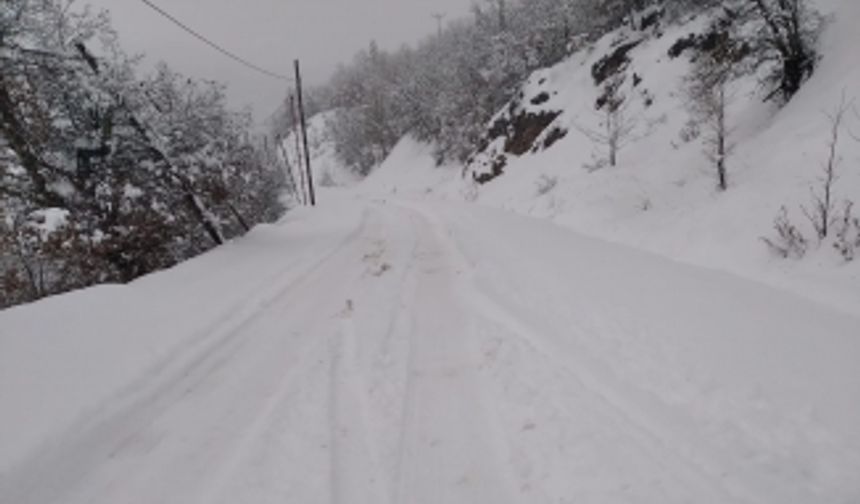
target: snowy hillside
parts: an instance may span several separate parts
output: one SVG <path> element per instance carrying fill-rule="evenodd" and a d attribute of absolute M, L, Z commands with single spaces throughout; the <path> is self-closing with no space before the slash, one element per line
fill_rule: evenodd
<path fill-rule="evenodd" d="M 673 55 L 682 39 L 704 32 L 711 18 L 703 15 L 683 22 L 641 30 L 620 29 L 554 67 L 534 73 L 519 96 L 492 121 L 486 150 L 474 157 L 462 173 L 430 189 L 426 176 L 391 171 L 405 167 L 430 164 L 429 149 L 420 157 L 421 148 L 406 139 L 396 152 L 397 157 L 411 151 L 421 159 L 387 163 L 365 183 L 369 185 L 398 186 L 398 190 L 448 195 L 548 219 L 584 233 L 641 248 L 682 261 L 723 269 L 783 286 L 860 313 L 860 264 L 847 264 L 825 243 L 802 261 L 777 260 L 760 239 L 774 235 L 773 222 L 784 204 L 797 225 L 814 241 L 814 232 L 800 209 L 811 205 L 810 190 L 818 187 L 827 160 L 830 123 L 826 114 L 838 107 L 841 96 L 860 99 L 860 75 L 854 49 L 860 42 L 856 27 L 860 4 L 850 0 L 822 0 L 817 4 L 828 20 L 821 44 L 822 61 L 814 76 L 784 109 L 763 101 L 755 76 L 744 77 L 732 85 L 729 115 L 730 140 L 736 147 L 728 159 L 729 188 L 725 193 L 717 192 L 714 168 L 703 152 L 701 141 L 681 138 L 689 119 L 681 86 L 690 66 L 687 54 Z M 601 113 L 594 108 L 603 88 L 595 85 L 594 67 L 608 56 L 628 46 L 623 92 L 630 97 L 627 115 L 634 122 L 629 144 L 619 151 L 617 167 L 596 167 L 606 148 L 592 141 L 586 133 L 600 129 Z M 846 133 L 860 130 L 860 117 L 849 113 L 838 151 L 837 209 L 846 200 L 860 201 L 860 144 Z M 492 138 L 500 126 L 516 134 Z"/>
<path fill-rule="evenodd" d="M 324 187 L 347 187 L 355 184 L 359 179 L 339 161 L 335 153 L 333 144 L 328 137 L 327 122 L 333 119 L 335 112 L 323 112 L 308 119 L 308 145 L 315 186 Z M 298 171 L 299 162 L 304 163 L 303 145 L 299 134 L 298 139 L 295 131 L 291 130 L 289 134 L 282 139 L 279 154 L 282 159 L 286 156 L 286 163 L 294 180 L 299 184 L 303 183 L 304 175 Z"/>

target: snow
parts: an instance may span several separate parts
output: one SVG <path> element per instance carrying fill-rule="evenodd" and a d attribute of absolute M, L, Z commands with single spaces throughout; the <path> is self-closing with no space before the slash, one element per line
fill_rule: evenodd
<path fill-rule="evenodd" d="M 101 403 L 124 402 L 124 396 L 136 390 L 124 390 L 130 378 L 147 372 L 158 373 L 202 347 L 251 317 L 274 295 L 272 283 L 291 279 L 316 261 L 354 226 L 357 218 L 339 214 L 328 221 L 314 221 L 314 229 L 308 229 L 296 210 L 280 227 L 261 226 L 246 238 L 162 274 L 146 277 L 128 286 L 102 286 L 1 312 L 0 332 L 0 402 L 3 412 L 0 458 L 0 474 L 7 474 L 11 465 L 75 423 L 84 422 Z M 215 268 L 222 273 L 213 276 Z"/>
<path fill-rule="evenodd" d="M 643 81 L 634 88 L 629 77 L 623 91 L 632 98 L 628 114 L 637 118 L 637 132 L 630 144 L 619 153 L 619 166 L 590 171 L 596 157 L 605 156 L 580 130 L 600 129 L 594 105 L 600 91 L 594 84 L 591 67 L 621 41 L 642 37 L 623 30 L 609 35 L 555 67 L 535 72 L 524 87 L 526 112 L 563 111 L 552 124 L 568 131 L 567 135 L 547 150 L 518 157 L 510 155 L 503 175 L 480 187 L 472 181 L 472 174 L 485 170 L 481 158 L 460 176 L 456 167 L 448 171 L 456 176 L 433 183 L 435 171 L 427 167 L 422 175 L 415 167 L 431 165 L 430 154 L 412 145 L 412 160 L 401 157 L 397 163 L 386 163 L 363 184 L 370 191 L 425 193 L 429 199 L 474 200 L 481 204 L 550 220 L 578 232 L 656 253 L 680 261 L 725 271 L 783 288 L 850 313 L 860 314 L 860 263 L 846 264 L 826 244 L 802 261 L 786 261 L 773 257 L 760 238 L 774 236 L 773 221 L 783 205 L 812 242 L 815 236 L 800 206 L 811 206 L 810 189 L 817 186 L 827 155 L 829 121 L 826 114 L 836 108 L 843 93 L 849 101 L 860 86 L 860 74 L 854 49 L 860 41 L 855 24 L 860 15 L 860 4 L 850 0 L 820 0 L 816 3 L 827 18 L 820 49 L 823 57 L 814 76 L 783 110 L 762 101 L 762 91 L 752 76 L 733 84 L 729 121 L 735 150 L 728 161 L 730 190 L 718 193 L 715 174 L 698 141 L 684 143 L 679 135 L 689 117 L 682 98 L 681 83 L 689 65 L 685 57 L 670 59 L 667 50 L 680 38 L 705 29 L 709 19 L 704 15 L 683 24 L 665 27 L 662 36 L 647 38 L 630 52 L 629 75 L 637 74 Z M 860 131 L 860 117 L 850 113 L 842 136 L 836 188 L 837 209 L 845 199 L 860 200 L 860 144 L 845 133 Z M 535 107 L 529 99 L 545 91 L 551 99 Z M 653 97 L 653 105 L 645 107 L 645 95 Z"/>
<path fill-rule="evenodd" d="M 396 145 L 387 159 L 362 182 L 359 191 L 364 194 L 406 196 L 421 199 L 435 199 L 448 197 L 451 183 L 456 183 L 462 171 L 462 167 L 451 165 L 437 166 L 431 146 L 417 141 L 410 137 L 405 137 Z"/>
<path fill-rule="evenodd" d="M 32 214 L 36 221 L 36 228 L 41 232 L 43 236 L 49 235 L 64 226 L 67 222 L 69 215 L 69 211 L 61 208 L 49 208 L 35 211 Z"/>
<path fill-rule="evenodd" d="M 237 502 L 462 503 L 654 502 L 845 503 L 860 501 L 860 270 L 823 249 L 798 262 L 776 261 L 759 242 L 781 204 L 803 204 L 825 153 L 823 114 L 844 90 L 858 89 L 860 74 L 852 54 L 860 5 L 850 0 L 821 3 L 836 15 L 825 35 L 822 67 L 801 93 L 782 111 L 760 103 L 747 82 L 738 83 L 735 153 L 731 161 L 731 189 L 720 195 L 697 145 L 679 143 L 678 132 L 684 121 L 676 85 L 685 70 L 684 62 L 664 57 L 668 46 L 697 25 L 673 28 L 633 50 L 633 65 L 656 100 L 640 117 L 652 123 L 651 132 L 622 151 L 620 166 L 588 173 L 592 147 L 575 129 L 549 150 L 511 160 L 503 176 L 479 188 L 460 165 L 435 166 L 431 147 L 404 137 L 381 168 L 356 185 L 337 164 L 314 164 L 342 187 L 322 187 L 319 207 L 294 209 L 284 219 L 179 266 L 123 286 L 95 287 L 0 312 L 0 503 L 233 503 Z M 556 121 L 567 126 L 594 120 L 590 64 L 608 48 L 609 38 L 594 48 L 536 76 L 532 85 L 559 91 L 545 106 L 565 110 Z M 845 141 L 838 192 L 860 196 L 859 144 Z M 319 141 L 314 158 L 331 159 L 331 144 Z"/>
<path fill-rule="evenodd" d="M 0 445 L 0 502 L 466 502 L 559 502 L 565 499 L 612 502 L 851 502 L 860 497 L 860 425 L 859 318 L 735 276 L 686 265 L 567 231 L 549 222 L 464 203 L 438 203 L 327 190 L 323 207 L 293 212 L 287 219 L 178 267 L 127 285 L 95 288 L 0 313 Z"/>
<path fill-rule="evenodd" d="M 360 179 L 344 166 L 339 160 L 336 155 L 333 142 L 328 138 L 327 123 L 335 118 L 336 110 L 317 114 L 309 118 L 307 122 L 308 134 L 308 142 L 315 185 L 323 187 L 348 187 L 357 183 Z M 282 149 L 281 154 L 285 151 L 296 181 L 300 181 L 300 176 L 297 171 L 297 152 L 301 152 L 301 148 L 297 151 L 295 132 L 290 132 L 281 142 Z M 303 152 L 301 162 L 304 163 Z"/>

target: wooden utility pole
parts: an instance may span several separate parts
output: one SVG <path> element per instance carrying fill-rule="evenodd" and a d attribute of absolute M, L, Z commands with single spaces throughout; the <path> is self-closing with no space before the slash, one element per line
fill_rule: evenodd
<path fill-rule="evenodd" d="M 304 150 L 305 160 L 305 166 L 307 174 L 308 186 L 308 192 L 311 206 L 316 206 L 316 201 L 315 194 L 308 142 L 306 118 L 304 109 L 302 85 L 300 69 L 300 63 L 297 58 L 294 62 L 296 82 L 298 105 Z"/>
<path fill-rule="evenodd" d="M 299 201 L 301 203 L 300 189 L 293 172 L 291 164 L 289 160 L 287 149 L 283 143 L 284 140 L 278 142 L 277 147 L 282 157 L 284 169 L 284 178 L 289 188 Z"/>
<path fill-rule="evenodd" d="M 306 191 L 305 174 L 305 169 L 303 168 L 301 142 L 301 129 L 295 101 L 294 95 L 290 95 L 289 102 L 290 111 L 292 116 L 293 130 L 295 142 L 296 154 L 296 166 L 299 176 L 299 186 L 298 191 L 300 202 L 304 205 L 308 205 L 308 199 Z"/>

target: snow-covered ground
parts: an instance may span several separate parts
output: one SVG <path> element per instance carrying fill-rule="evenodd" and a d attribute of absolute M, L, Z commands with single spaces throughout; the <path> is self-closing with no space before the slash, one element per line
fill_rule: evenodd
<path fill-rule="evenodd" d="M 855 502 L 860 496 L 860 412 L 860 319 L 766 286 L 578 235 L 545 221 L 462 203 L 420 203 L 411 198 L 365 198 L 354 192 L 327 191 L 318 209 L 296 211 L 282 222 L 183 265 L 123 287 L 100 287 L 0 312 L 0 503 L 285 502 L 404 503 L 594 502 Z"/>
<path fill-rule="evenodd" d="M 433 168 L 430 150 L 406 138 L 387 162 L 363 184 L 367 192 L 408 194 L 433 199 L 466 200 L 550 220 L 584 234 L 650 251 L 680 261 L 730 272 L 789 290 L 860 316 L 860 261 L 845 263 L 827 242 L 817 248 L 814 233 L 800 206 L 812 208 L 810 189 L 818 190 L 828 154 L 829 118 L 842 99 L 860 101 L 860 72 L 856 52 L 860 39 L 856 24 L 860 16 L 860 2 L 853 0 L 816 0 L 826 19 L 820 50 L 822 58 L 814 76 L 784 109 L 761 101 L 764 93 L 753 76 L 734 82 L 729 116 L 730 142 L 736 147 L 728 160 L 729 189 L 724 193 L 717 192 L 715 170 L 703 153 L 701 141 L 682 141 L 680 134 L 688 120 L 681 84 L 690 64 L 686 56 L 669 58 L 668 51 L 679 39 L 704 30 L 710 20 L 705 16 L 663 28 L 661 37 L 647 36 L 631 53 L 624 92 L 629 98 L 628 116 L 636 118 L 636 131 L 619 155 L 619 165 L 592 171 L 585 169 L 605 154 L 605 146 L 595 145 L 581 130 L 598 130 L 601 117 L 594 109 L 600 90 L 594 83 L 591 66 L 621 42 L 641 39 L 644 35 L 624 29 L 609 35 L 555 67 L 536 72 L 524 87 L 526 111 L 562 111 L 552 124 L 569 132 L 550 148 L 518 157 L 509 154 L 503 175 L 482 186 L 472 182 L 472 172 L 486 170 L 479 162 L 464 170 L 451 167 Z M 845 199 L 860 205 L 860 143 L 847 133 L 860 134 L 860 115 L 848 112 L 839 144 L 835 206 L 840 212 Z M 813 246 L 802 261 L 775 258 L 761 239 L 774 237 L 773 222 L 783 205 Z M 549 99 L 537 106 L 528 102 L 545 91 Z M 634 73 L 641 81 L 634 88 Z"/>
<path fill-rule="evenodd" d="M 780 206 L 805 204 L 826 153 L 826 110 L 860 86 L 855 52 L 860 5 L 852 0 L 818 0 L 824 11 L 835 14 L 824 36 L 822 66 L 802 92 L 782 111 L 763 104 L 742 81 L 736 93 L 736 150 L 730 161 L 730 191 L 720 195 L 698 145 L 677 140 L 685 118 L 676 87 L 687 64 L 665 57 L 669 46 L 704 20 L 673 28 L 633 49 L 631 65 L 655 100 L 640 116 L 649 132 L 622 151 L 619 167 L 586 172 L 593 148 L 576 129 L 591 120 L 596 91 L 589 70 L 613 40 L 536 75 L 530 85 L 559 92 L 546 104 L 564 111 L 556 120 L 571 131 L 549 150 L 510 159 L 503 176 L 481 187 L 468 182 L 472 174 L 461 166 L 434 166 L 431 147 L 404 138 L 383 166 L 358 185 L 335 159 L 323 132 L 324 114 L 311 121 L 315 177 L 344 187 L 322 187 L 317 209 L 297 208 L 281 221 L 170 270 L 121 286 L 97 287 L 0 312 L 0 503 L 143 503 L 330 502 L 354 504 L 627 502 L 636 503 L 860 503 L 860 269 L 823 249 L 798 262 L 777 260 L 760 244 Z M 860 145 L 844 139 L 838 197 L 860 199 Z M 293 159 L 294 138 L 284 142 Z"/>
<path fill-rule="evenodd" d="M 359 181 L 359 177 L 346 168 L 336 155 L 333 143 L 330 139 L 326 123 L 335 119 L 336 112 L 331 111 L 317 114 L 309 118 L 307 123 L 308 137 L 308 147 L 315 186 L 324 187 L 348 187 L 354 185 Z M 286 156 L 286 164 L 297 184 L 307 187 L 306 175 L 297 168 L 304 163 L 304 153 L 301 135 L 296 136 L 296 132 L 292 131 L 282 139 L 279 148 L 279 155 L 282 160 Z"/>

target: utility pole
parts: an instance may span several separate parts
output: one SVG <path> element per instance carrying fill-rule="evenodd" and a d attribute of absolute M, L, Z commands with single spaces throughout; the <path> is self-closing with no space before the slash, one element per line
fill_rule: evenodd
<path fill-rule="evenodd" d="M 298 198 L 301 203 L 301 197 L 299 194 L 300 189 L 293 173 L 286 148 L 282 140 L 277 143 L 277 149 L 280 153 L 282 157 L 284 169 L 284 176 L 285 182 L 294 195 Z"/>
<path fill-rule="evenodd" d="M 446 16 L 446 14 L 442 13 L 435 13 L 431 15 L 436 21 L 437 23 L 437 36 L 441 38 L 443 25 L 442 24 L 443 21 Z"/>
<path fill-rule="evenodd" d="M 289 105 L 293 126 L 293 135 L 295 140 L 296 158 L 296 166 L 299 176 L 299 187 L 298 193 L 300 201 L 303 205 L 308 205 L 308 199 L 306 191 L 305 170 L 303 167 L 302 156 L 300 123 L 295 101 L 295 96 L 291 94 L 289 97 Z"/>
<path fill-rule="evenodd" d="M 303 95 L 300 68 L 300 63 L 297 58 L 294 62 L 296 82 L 298 107 L 299 111 L 303 142 L 306 168 L 308 183 L 308 190 L 311 206 L 316 206 L 316 201 L 315 194 L 308 142 L 306 119 L 303 100 Z"/>

